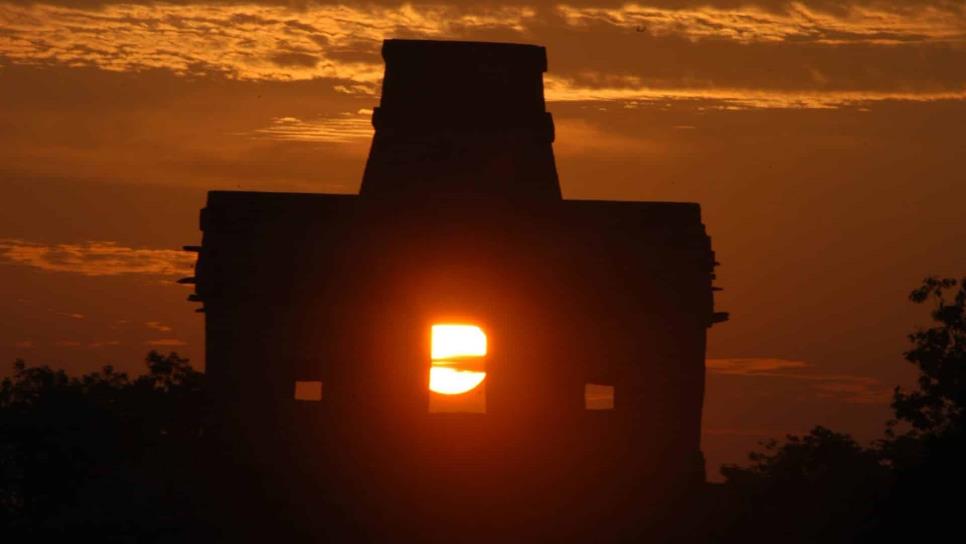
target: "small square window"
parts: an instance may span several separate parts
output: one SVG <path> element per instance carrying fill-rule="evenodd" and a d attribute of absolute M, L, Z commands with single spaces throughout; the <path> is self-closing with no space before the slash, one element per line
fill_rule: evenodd
<path fill-rule="evenodd" d="M 322 397 L 322 381 L 296 381 L 294 388 L 294 399 L 301 401 L 321 401 Z"/>
<path fill-rule="evenodd" d="M 614 410 L 614 400 L 615 390 L 614 386 L 607 385 L 593 384 L 585 384 L 585 408 L 588 410 Z"/>

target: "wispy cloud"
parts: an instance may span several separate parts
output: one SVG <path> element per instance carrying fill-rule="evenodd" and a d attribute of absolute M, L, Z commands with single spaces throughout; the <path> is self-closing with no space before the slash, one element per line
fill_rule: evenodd
<path fill-rule="evenodd" d="M 884 386 L 880 380 L 871 377 L 835 374 L 813 376 L 809 378 L 815 382 L 812 387 L 816 390 L 820 398 L 835 399 L 840 399 L 859 404 L 879 404 L 888 403 L 892 397 L 892 389 Z"/>
<path fill-rule="evenodd" d="M 702 434 L 708 436 L 727 436 L 750 437 L 774 437 L 786 435 L 789 431 L 783 430 L 755 429 L 725 428 L 713 428 L 703 427 Z"/>
<path fill-rule="evenodd" d="M 720 374 L 751 375 L 769 374 L 782 370 L 807 368 L 808 364 L 802 361 L 773 358 L 730 358 L 728 359 L 710 359 L 706 360 L 706 366 L 709 371 Z"/>
<path fill-rule="evenodd" d="M 117 340 L 103 340 L 90 342 L 87 345 L 88 348 L 95 349 L 103 347 L 108 347 L 121 345 L 121 341 Z"/>
<path fill-rule="evenodd" d="M 126 274 L 138 274 L 160 276 L 184 275 L 190 273 L 195 261 L 195 255 L 183 251 L 164 249 L 134 248 L 125 247 L 111 241 L 92 241 L 75 244 L 44 244 L 15 239 L 0 239 L 0 262 L 29 266 L 46 271 L 75 273 L 87 276 L 110 276 Z"/>
<path fill-rule="evenodd" d="M 350 6 L 346 5 L 234 5 L 230 3 L 166 4 L 114 4 L 92 9 L 41 4 L 13 5 L 0 3 L 0 56 L 18 64 L 88 66 L 114 71 L 168 70 L 187 76 L 216 74 L 240 80 L 331 80 L 334 90 L 354 95 L 376 96 L 383 73 L 379 50 L 383 38 L 482 39 L 497 33 L 503 38 L 518 37 L 519 41 L 602 40 L 612 47 L 627 47 L 625 42 L 610 42 L 614 35 L 640 33 L 644 40 L 668 40 L 659 50 L 681 52 L 688 44 L 716 40 L 753 48 L 815 46 L 826 52 L 814 62 L 840 64 L 824 57 L 840 48 L 847 57 L 852 48 L 877 48 L 881 55 L 870 56 L 868 51 L 856 60 L 856 83 L 839 73 L 831 79 L 820 66 L 802 66 L 801 53 L 788 53 L 787 74 L 774 74 L 774 83 L 800 71 L 811 75 L 801 89 L 769 89 L 740 66 L 707 81 L 694 81 L 694 59 L 683 58 L 678 72 L 658 81 L 643 76 L 648 71 L 636 65 L 630 74 L 609 73 L 600 78 L 576 77 L 587 66 L 553 74 L 547 81 L 547 97 L 553 101 L 604 101 L 643 102 L 676 100 L 711 101 L 710 107 L 725 109 L 766 108 L 831 108 L 882 100 L 914 101 L 965 100 L 966 91 L 952 75 L 939 79 L 927 67 L 909 68 L 910 56 L 904 52 L 904 74 L 910 78 L 885 89 L 876 74 L 890 69 L 888 64 L 864 65 L 901 47 L 940 46 L 944 49 L 935 62 L 955 65 L 966 40 L 966 3 L 843 2 L 834 9 L 820 9 L 803 2 L 792 2 L 768 9 L 751 4 L 728 8 L 703 6 L 673 8 L 637 3 L 611 8 L 560 5 L 543 11 L 523 6 L 475 8 L 453 5 Z M 353 137 L 368 129 L 348 118 L 315 119 L 280 117 L 256 134 L 279 140 L 330 142 Z M 745 52 L 734 53 L 723 62 L 740 63 Z M 629 52 L 614 49 L 612 57 L 628 57 Z M 549 19 L 562 23 L 548 26 Z"/>
<path fill-rule="evenodd" d="M 723 39 L 744 43 L 761 42 L 805 41 L 828 44 L 858 43 L 890 44 L 932 41 L 966 41 L 966 4 L 948 3 L 940 6 L 923 3 L 865 5 L 854 3 L 834 12 L 809 7 L 806 2 L 790 2 L 784 10 L 769 10 L 749 4 L 729 9 L 706 6 L 687 9 L 678 9 L 631 3 L 615 8 L 560 6 L 556 8 L 567 24 L 574 26 L 607 25 L 656 36 L 678 35 L 692 40 Z"/>
<path fill-rule="evenodd" d="M 547 100 L 553 102 L 618 102 L 635 105 L 676 101 L 691 101 L 706 109 L 831 109 L 884 101 L 929 102 L 947 100 L 966 100 L 966 89 L 955 91 L 916 91 L 834 90 L 793 90 L 705 87 L 670 87 L 650 86 L 643 78 L 624 76 L 619 83 L 610 82 L 594 83 L 584 78 L 569 78 L 551 75 L 546 77 L 545 87 Z"/>
<path fill-rule="evenodd" d="M 282 141 L 295 141 L 329 143 L 344 143 L 364 141 L 368 141 L 372 138 L 373 130 L 371 122 L 371 110 L 364 109 L 354 113 L 344 113 L 338 116 L 329 117 L 311 120 L 304 120 L 294 117 L 280 117 L 272 119 L 271 125 L 253 131 L 253 136 Z"/>
<path fill-rule="evenodd" d="M 97 10 L 45 5 L 17 6 L 0 4 L 0 54 L 17 62 L 34 63 L 56 62 L 72 65 L 95 66 L 108 70 L 170 69 L 182 74 L 221 73 L 240 79 L 292 80 L 324 77 L 371 84 L 382 78 L 382 66 L 378 54 L 382 39 L 395 36 L 437 37 L 486 28 L 523 29 L 527 20 L 535 16 L 535 10 L 527 7 L 509 7 L 472 9 L 441 5 L 416 7 L 411 5 L 354 7 L 346 5 L 316 5 L 302 9 L 278 6 L 198 4 L 182 5 L 151 3 L 110 5 Z"/>
<path fill-rule="evenodd" d="M 150 329 L 160 332 L 171 332 L 173 328 L 169 326 L 157 321 L 150 321 L 145 323 L 145 326 Z"/>
<path fill-rule="evenodd" d="M 84 342 L 73 340 L 58 340 L 54 342 L 54 346 L 62 348 L 85 349 L 97 349 L 107 347 L 119 346 L 123 343 L 119 340 L 97 340 Z M 33 343 L 31 345 L 26 347 L 33 347 Z"/>
<path fill-rule="evenodd" d="M 887 387 L 879 380 L 871 377 L 845 374 L 816 372 L 814 368 L 806 362 L 776 358 L 731 358 L 729 359 L 707 359 L 706 364 L 708 371 L 715 374 L 759 378 L 771 378 L 800 381 L 807 384 L 809 389 L 820 398 L 833 399 L 856 404 L 879 404 L 887 402 L 891 397 L 891 389 Z"/>
<path fill-rule="evenodd" d="M 184 346 L 188 344 L 182 340 L 176 339 L 167 338 L 161 339 L 149 340 L 145 342 L 145 345 L 156 347 L 171 347 Z"/>
<path fill-rule="evenodd" d="M 558 155 L 567 157 L 582 156 L 632 155 L 647 152 L 664 151 L 667 146 L 666 142 L 658 140 L 620 134 L 607 130 L 603 127 L 579 118 L 570 118 L 562 117 L 555 120 L 556 129 L 555 151 Z"/>

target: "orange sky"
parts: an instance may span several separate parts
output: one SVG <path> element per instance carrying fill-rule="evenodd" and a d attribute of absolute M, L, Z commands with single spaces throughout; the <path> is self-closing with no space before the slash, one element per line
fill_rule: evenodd
<path fill-rule="evenodd" d="M 901 359 L 906 333 L 927 320 L 926 311 L 906 302 L 906 295 L 924 275 L 966 273 L 966 173 L 966 4 L 951 0 L 675 1 L 632 4 L 597 2 L 492 3 L 486 7 L 381 3 L 353 6 L 305 2 L 122 3 L 86 0 L 45 3 L 0 2 L 0 360 L 58 364 L 80 372 L 108 362 L 135 372 L 148 348 L 175 349 L 201 363 L 203 322 L 174 280 L 190 268 L 191 258 L 176 249 L 198 242 L 197 213 L 209 188 L 351 192 L 357 190 L 371 134 L 369 115 L 377 101 L 382 70 L 379 45 L 387 36 L 534 42 L 548 47 L 547 97 L 558 127 L 555 148 L 564 195 L 573 198 L 699 201 L 720 262 L 718 304 L 733 320 L 711 330 L 704 442 L 712 474 L 721 461 L 738 461 L 758 440 L 823 424 L 871 439 L 881 431 L 892 386 L 912 380 L 912 368 Z"/>

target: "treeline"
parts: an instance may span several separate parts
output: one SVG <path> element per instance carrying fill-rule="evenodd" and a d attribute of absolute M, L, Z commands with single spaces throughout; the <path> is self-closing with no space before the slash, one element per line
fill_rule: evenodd
<path fill-rule="evenodd" d="M 53 537 L 97 539 L 104 542 L 218 541 L 219 530 L 209 514 L 231 486 L 211 483 L 201 456 L 216 449 L 210 438 L 204 376 L 176 353 L 151 352 L 146 356 L 146 374 L 133 378 L 109 368 L 75 378 L 46 366 L 30 367 L 17 360 L 13 375 L 0 383 L 0 535 L 8 542 L 48 540 Z M 909 296 L 914 303 L 932 303 L 932 326 L 913 332 L 905 358 L 919 370 L 918 388 L 908 391 L 896 388 L 892 405 L 896 418 L 886 423 L 883 437 L 870 445 L 858 444 L 851 436 L 818 426 L 805 436 L 789 436 L 750 454 L 749 465 L 723 467 L 724 484 L 710 486 L 702 499 L 711 542 L 827 542 L 958 541 L 966 493 L 966 280 L 929 278 Z"/>
<path fill-rule="evenodd" d="M 818 426 L 804 436 L 789 436 L 783 441 L 770 441 L 759 451 L 750 453 L 748 466 L 723 466 L 724 485 L 718 486 L 712 514 L 716 540 L 731 542 L 934 542 L 963 540 L 963 515 L 966 511 L 966 351 L 966 280 L 928 278 L 909 295 L 912 303 L 932 303 L 932 325 L 908 335 L 912 346 L 903 356 L 919 370 L 917 389 L 909 391 L 896 387 L 891 405 L 895 418 L 884 423 L 883 437 L 869 445 L 860 445 L 849 435 Z"/>
<path fill-rule="evenodd" d="M 13 375 L 0 383 L 0 540 L 8 542 L 46 541 L 59 536 L 66 538 L 96 537 L 107 542 L 144 542 L 164 539 L 165 534 L 178 535 L 199 521 L 192 504 L 198 497 L 197 453 L 203 446 L 206 408 L 203 374 L 193 370 L 188 361 L 174 353 L 166 355 L 153 351 L 146 356 L 147 374 L 132 378 L 109 367 L 75 378 L 46 366 L 28 367 L 22 359 L 15 362 Z"/>

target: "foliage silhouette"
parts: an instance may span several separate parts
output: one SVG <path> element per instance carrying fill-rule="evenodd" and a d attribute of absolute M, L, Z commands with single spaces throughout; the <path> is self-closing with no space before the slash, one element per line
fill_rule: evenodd
<path fill-rule="evenodd" d="M 763 444 L 765 450 L 749 454 L 751 465 L 746 467 L 727 465 L 720 470 L 726 479 L 724 499 L 719 506 L 727 509 L 728 524 L 719 535 L 722 540 L 765 541 L 782 540 L 788 542 L 855 542 L 868 530 L 874 506 L 884 495 L 889 487 L 890 475 L 878 450 L 861 446 L 850 436 L 817 426 L 804 436 L 789 435 L 784 443 L 773 440 Z"/>
<path fill-rule="evenodd" d="M 966 488 L 966 365 L 966 277 L 959 279 L 929 277 L 909 297 L 915 303 L 933 302 L 932 327 L 918 330 L 908 337 L 914 346 L 904 356 L 919 369 L 918 389 L 908 392 L 896 387 L 892 405 L 897 421 L 911 424 L 912 429 L 902 434 L 894 431 L 896 422 L 891 422 L 887 437 L 880 445 L 894 468 L 896 481 L 891 493 L 881 506 L 876 539 L 930 541 L 947 540 L 963 533 L 962 512 L 965 503 L 961 496 Z"/>
<path fill-rule="evenodd" d="M 718 540 L 752 542 L 782 540 L 790 542 L 849 542 L 911 540 L 919 541 L 962 533 L 959 517 L 963 502 L 954 498 L 966 490 L 966 437 L 963 418 L 966 405 L 966 280 L 928 278 L 909 295 L 913 303 L 934 302 L 932 327 L 914 332 L 908 337 L 913 345 L 904 357 L 919 369 L 918 390 L 895 389 L 892 405 L 896 418 L 886 423 L 885 437 L 868 446 L 859 445 L 849 436 L 818 426 L 805 436 L 788 436 L 785 442 L 770 441 L 763 444 L 763 450 L 749 454 L 750 466 L 725 465 L 721 470 L 726 479 L 718 493 L 716 528 Z M 900 424 L 907 424 L 912 428 L 899 433 Z"/>
<path fill-rule="evenodd" d="M 189 488 L 186 477 L 196 465 L 191 457 L 203 437 L 204 375 L 192 369 L 187 360 L 174 353 L 165 355 L 152 351 L 146 357 L 148 373 L 133 379 L 109 367 L 76 378 L 47 366 L 29 367 L 21 359 L 15 363 L 13 376 L 0 381 L 0 522 L 8 534 L 25 538 L 63 534 L 110 535 L 113 540 L 128 535 L 143 540 L 151 535 L 160 536 L 166 528 L 184 524 L 190 514 L 183 495 Z"/>
<path fill-rule="evenodd" d="M 931 299 L 936 303 L 931 315 L 937 326 L 919 330 L 908 336 L 914 347 L 905 353 L 905 358 L 919 369 L 918 390 L 907 393 L 897 386 L 892 404 L 898 420 L 910 422 L 917 430 L 938 433 L 962 426 L 966 407 L 966 280 L 927 278 L 921 287 L 910 293 L 910 299 L 917 304 Z M 947 292 L 951 292 L 951 301 L 947 296 Z"/>

